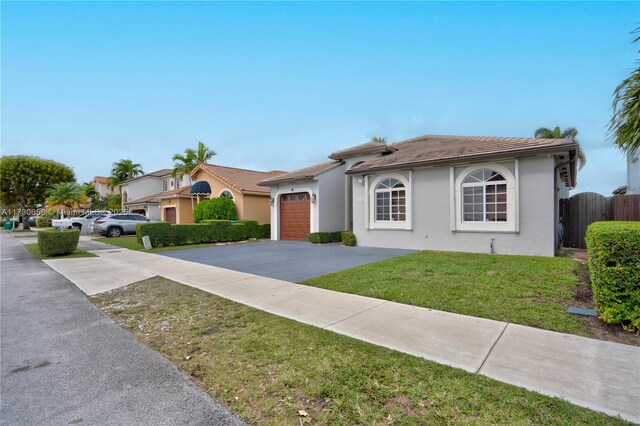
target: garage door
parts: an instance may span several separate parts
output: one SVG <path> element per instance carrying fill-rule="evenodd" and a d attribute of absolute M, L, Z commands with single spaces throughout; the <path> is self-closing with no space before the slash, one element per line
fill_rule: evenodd
<path fill-rule="evenodd" d="M 307 240 L 307 235 L 310 231 L 310 198 L 308 193 L 296 193 L 290 194 L 282 195 L 280 199 L 280 239 L 285 240 Z"/>
<path fill-rule="evenodd" d="M 174 207 L 164 208 L 165 216 L 165 221 L 170 222 L 168 223 L 176 224 L 176 208 Z"/>

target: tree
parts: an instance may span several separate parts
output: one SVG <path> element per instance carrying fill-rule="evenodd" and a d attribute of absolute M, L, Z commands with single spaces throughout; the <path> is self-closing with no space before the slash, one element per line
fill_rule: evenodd
<path fill-rule="evenodd" d="M 175 154 L 172 158 L 174 165 L 172 172 L 172 177 L 182 179 L 184 175 L 189 175 L 198 164 L 205 163 L 211 158 L 216 155 L 215 151 L 208 148 L 206 146 L 203 142 L 199 141 L 197 149 L 189 148 L 185 149 L 184 154 Z"/>
<path fill-rule="evenodd" d="M 640 67 L 636 67 L 632 72 L 630 76 L 621 82 L 614 91 L 612 104 L 613 116 L 609 125 L 609 133 L 614 139 L 614 143 L 623 151 L 628 155 L 633 155 L 640 152 Z M 638 42 L 640 37 L 637 37 L 633 42 Z M 640 32 L 640 27 L 633 32 Z"/>
<path fill-rule="evenodd" d="M 372 137 L 370 141 L 371 142 L 386 144 L 387 142 L 387 138 L 385 137 L 379 137 L 375 136 L 377 137 Z"/>
<path fill-rule="evenodd" d="M 111 175 L 108 180 L 108 186 L 112 189 L 116 187 L 121 182 L 134 177 L 140 175 L 144 173 L 142 169 L 140 164 L 135 163 L 131 160 L 127 159 L 121 159 L 120 161 L 113 163 L 112 168 Z"/>
<path fill-rule="evenodd" d="M 22 210 L 20 214 L 24 229 L 30 229 L 28 221 L 29 215 L 24 210 L 33 209 L 44 203 L 47 192 L 56 184 L 75 180 L 75 174 L 71 168 L 63 164 L 54 161 L 31 156 L 18 155 L 20 156 L 4 156 L 0 158 L 0 201 L 4 207 L 16 207 Z"/>
<path fill-rule="evenodd" d="M 62 205 L 69 208 L 77 207 L 79 203 L 83 201 L 84 194 L 81 186 L 74 182 L 65 182 L 59 183 L 53 185 L 49 192 L 49 196 L 46 200 L 47 204 L 52 205 Z"/>
<path fill-rule="evenodd" d="M 566 138 L 571 140 L 578 145 L 577 152 L 576 152 L 578 163 L 579 169 L 582 169 L 586 163 L 586 157 L 579 144 L 578 140 L 576 139 L 578 132 L 578 130 L 572 127 L 561 130 L 559 126 L 556 126 L 553 130 L 543 127 L 536 130 L 533 136 L 537 138 L 548 139 L 561 139 Z"/>

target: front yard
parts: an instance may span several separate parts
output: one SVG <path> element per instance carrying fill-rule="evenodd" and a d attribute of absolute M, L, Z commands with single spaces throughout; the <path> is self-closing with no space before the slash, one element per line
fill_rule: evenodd
<path fill-rule="evenodd" d="M 26 244 L 25 247 L 33 256 L 40 260 L 47 259 L 73 258 L 90 257 L 98 257 L 94 254 L 85 251 L 80 249 L 76 249 L 73 253 L 65 255 L 56 256 L 50 257 L 46 257 L 41 254 L 38 243 L 32 243 L 30 244 Z"/>
<path fill-rule="evenodd" d="M 577 269 L 580 265 L 572 259 L 559 257 L 503 256 L 449 252 L 422 251 L 307 280 L 303 284 L 435 309 L 525 325 L 556 331 L 589 336 L 589 332 L 580 319 L 566 314 L 566 308 L 574 303 L 578 282 Z"/>
<path fill-rule="evenodd" d="M 157 277 L 90 298 L 101 309 L 140 340 L 164 355 L 203 386 L 210 394 L 225 404 L 249 424 L 559 424 L 627 424 L 621 420 L 575 406 L 567 402 L 367 343 L 260 311 L 162 278 Z M 494 265 L 492 270 L 507 271 Z"/>

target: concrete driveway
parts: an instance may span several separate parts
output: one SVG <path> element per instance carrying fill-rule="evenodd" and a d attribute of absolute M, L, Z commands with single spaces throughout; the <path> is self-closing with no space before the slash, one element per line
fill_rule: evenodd
<path fill-rule="evenodd" d="M 366 247 L 344 247 L 340 243 L 328 244 L 313 244 L 301 241 L 261 241 L 255 242 L 158 253 L 165 256 L 224 268 L 247 273 L 293 282 L 299 282 L 309 278 L 343 270 L 370 263 L 414 252 L 414 250 L 376 248 Z"/>

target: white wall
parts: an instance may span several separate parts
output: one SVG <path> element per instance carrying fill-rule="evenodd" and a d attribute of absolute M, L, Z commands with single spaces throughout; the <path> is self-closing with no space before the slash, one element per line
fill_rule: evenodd
<path fill-rule="evenodd" d="M 127 202 L 129 202 L 162 192 L 162 179 L 154 177 L 146 177 L 121 185 L 121 191 L 124 195 L 125 191 L 128 195 L 127 198 Z"/>
<path fill-rule="evenodd" d="M 330 170 L 317 177 L 319 184 L 316 203 L 319 208 L 319 224 L 318 231 L 342 231 L 347 229 L 346 218 L 345 214 L 346 208 L 345 183 L 346 179 L 345 170 L 345 165 Z"/>
<path fill-rule="evenodd" d="M 399 230 L 367 229 L 365 208 L 367 195 L 367 188 L 358 182 L 358 177 L 354 176 L 353 183 L 353 209 L 354 229 L 359 245 L 363 246 L 490 253 L 493 238 L 495 251 L 499 254 L 516 254 L 554 256 L 554 245 L 554 173 L 555 159 L 548 157 L 537 157 L 519 160 L 518 184 L 519 188 L 519 204 L 516 209 L 519 221 L 519 231 L 513 232 L 464 232 L 451 230 L 451 202 L 450 167 L 415 169 L 412 174 L 413 191 L 412 196 L 413 227 L 409 230 Z M 515 173 L 515 161 L 499 163 Z M 469 165 L 455 169 L 456 173 Z M 378 175 L 371 175 L 370 182 Z"/>

